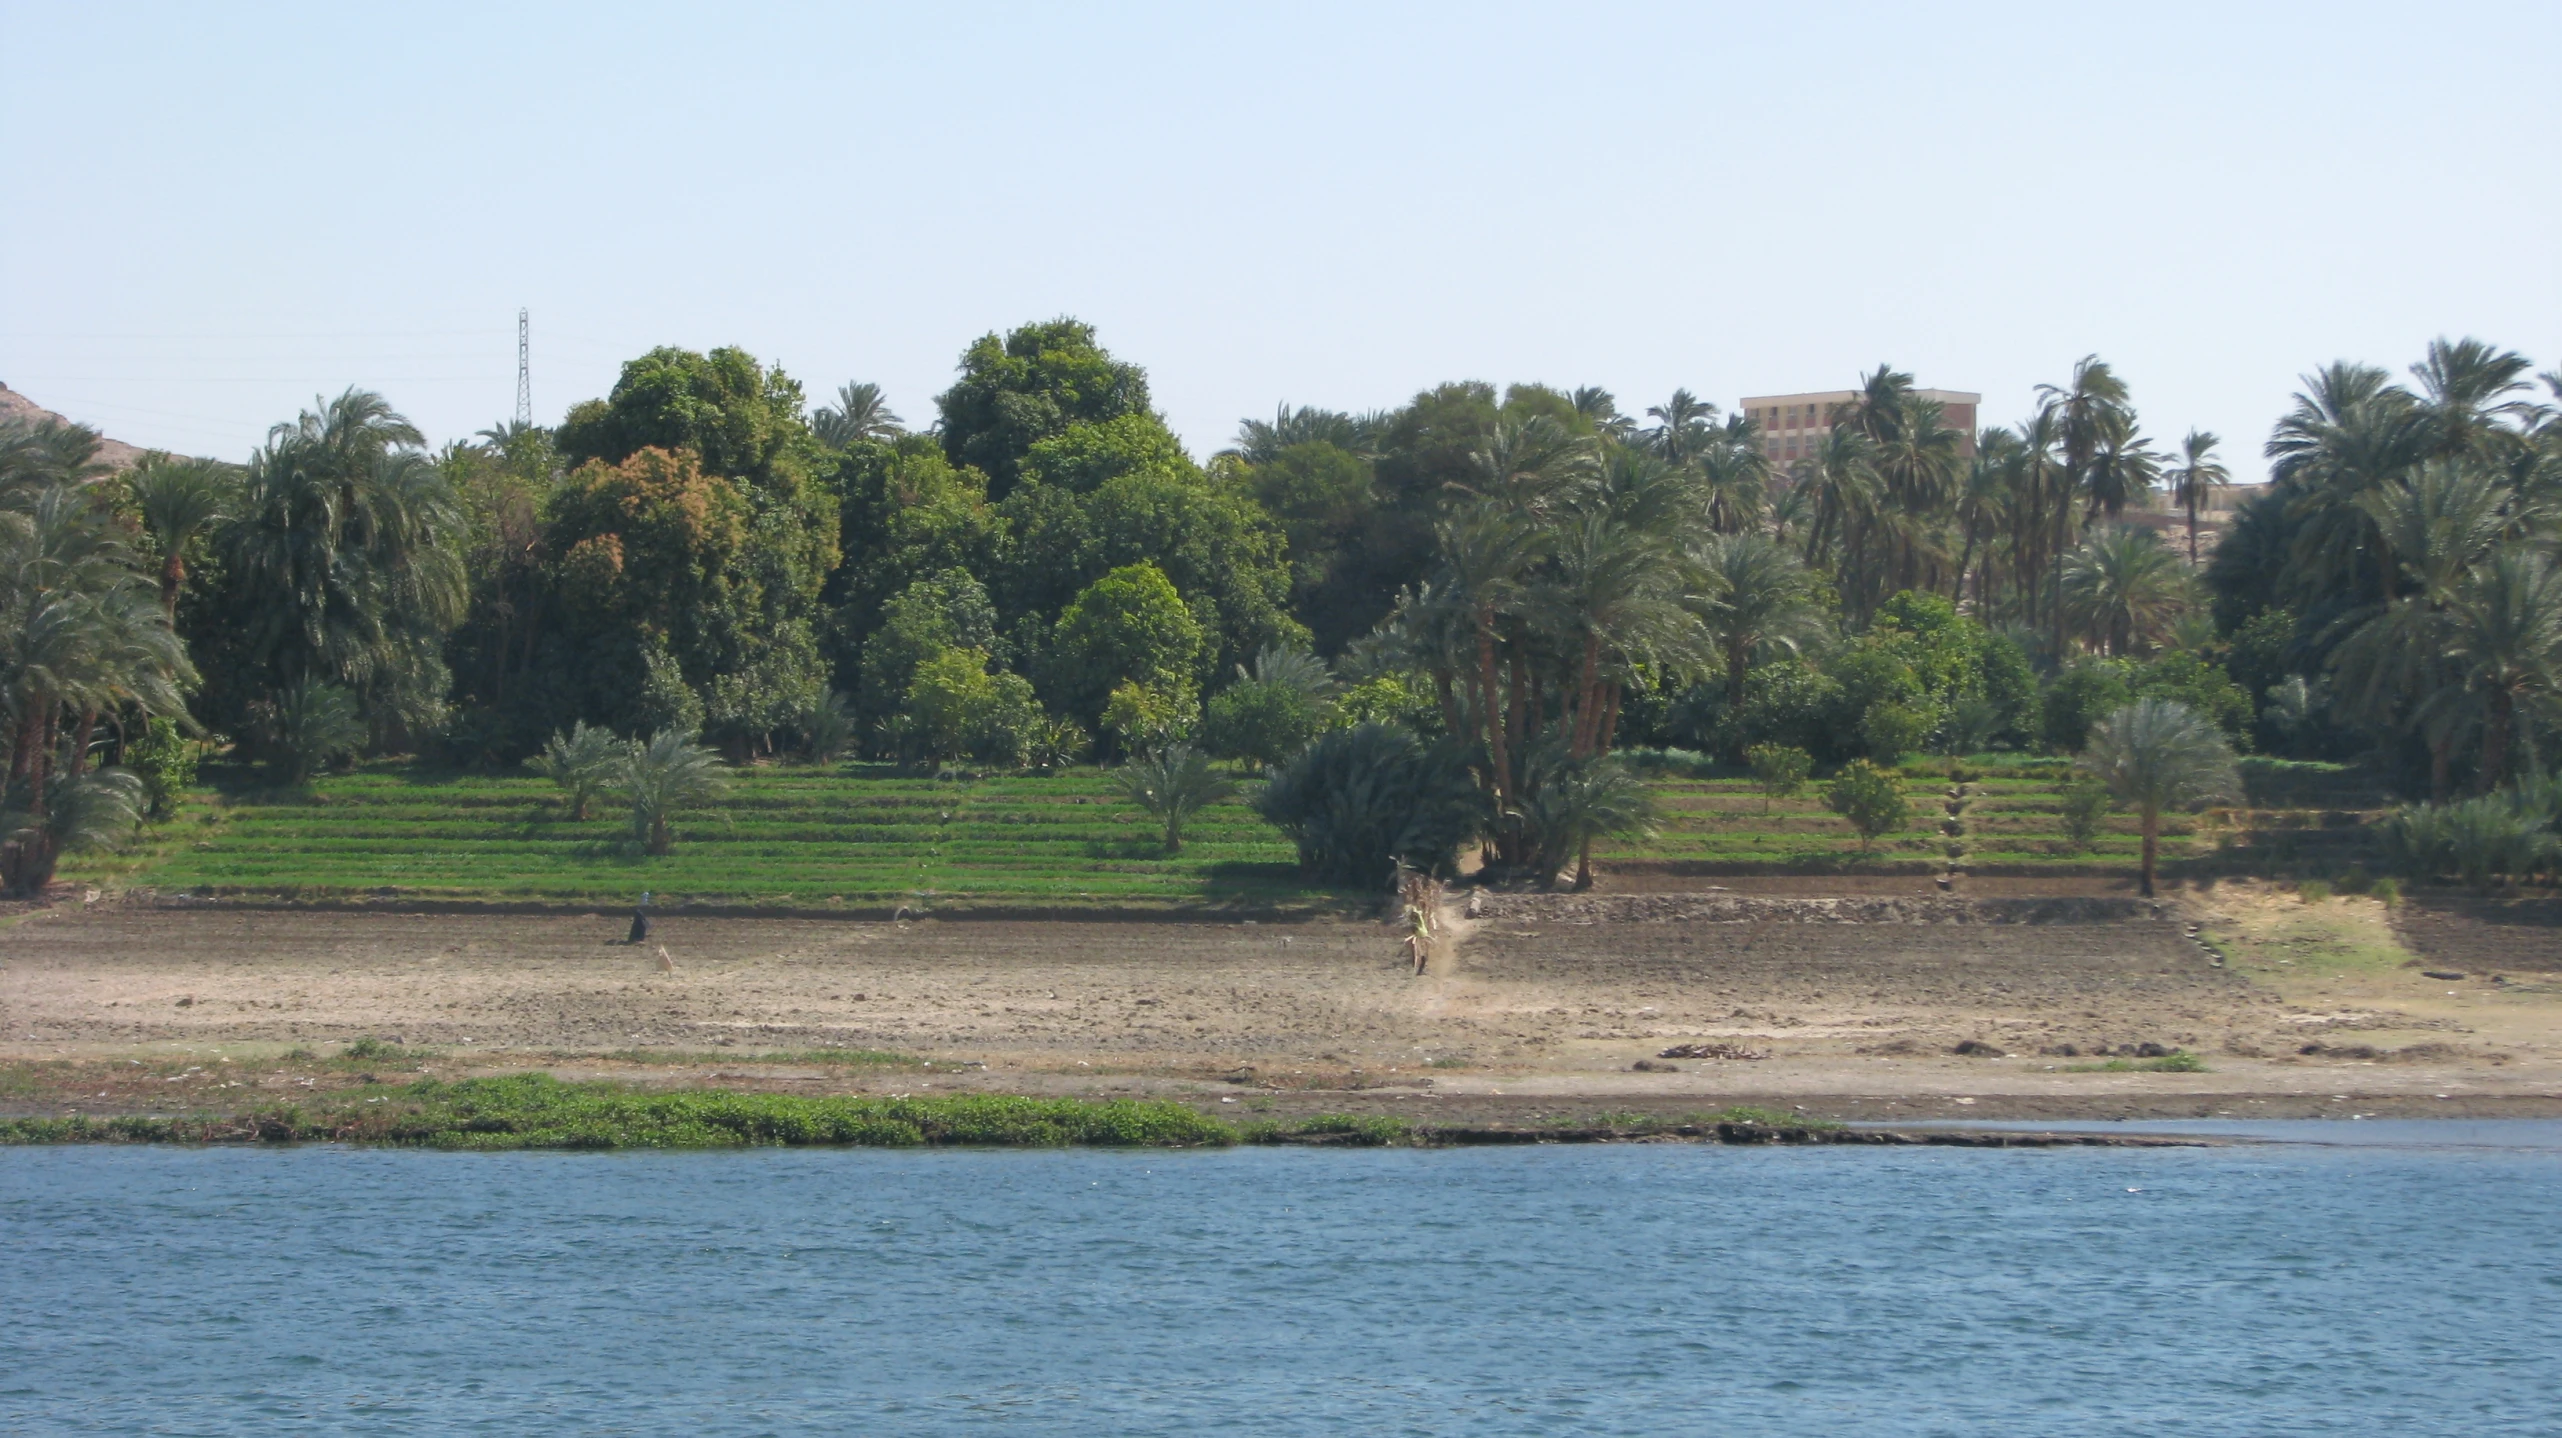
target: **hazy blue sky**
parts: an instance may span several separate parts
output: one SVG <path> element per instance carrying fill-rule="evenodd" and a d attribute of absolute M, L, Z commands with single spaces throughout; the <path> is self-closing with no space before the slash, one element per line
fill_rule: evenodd
<path fill-rule="evenodd" d="M 1988 419 L 2015 419 L 2085 352 L 2116 363 L 2155 433 L 2215 428 L 2247 464 L 2303 370 L 2340 356 L 2405 366 L 2434 335 L 2472 333 L 2562 363 L 2561 5 L 2364 5 L 1144 6 L 135 6 L 0 1 L 0 118 L 12 181 L 0 235 L 0 381 L 131 442 L 237 457 L 319 390 L 378 387 L 441 440 L 510 413 L 517 306 L 531 307 L 537 418 L 608 390 L 619 362 L 655 344 L 741 345 L 802 379 L 815 403 L 846 378 L 876 379 L 918 424 L 974 335 L 1067 312 L 1150 372 L 1158 405 L 1200 454 L 1279 402 L 1382 408 L 1446 378 L 1607 385 L 1632 412 L 1685 385 L 1727 407 L 1741 394 L 1844 386 L 1881 360 L 1986 397 Z"/>

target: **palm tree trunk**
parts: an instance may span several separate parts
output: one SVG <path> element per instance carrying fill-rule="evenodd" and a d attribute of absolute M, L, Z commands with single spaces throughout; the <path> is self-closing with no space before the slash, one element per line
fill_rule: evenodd
<path fill-rule="evenodd" d="M 1597 633 L 1588 633 L 1585 640 L 1577 692 L 1575 726 L 1571 752 L 1578 759 L 1590 756 L 1597 734 L 1600 714 L 1598 664 L 1600 638 Z"/>
<path fill-rule="evenodd" d="M 1573 884 L 1573 889 L 1578 892 L 1588 891 L 1593 883 L 1590 862 L 1591 837 L 1587 834 L 1582 840 L 1579 848 L 1577 872 Z"/>
<path fill-rule="evenodd" d="M 1498 799 L 1510 797 L 1512 785 L 1496 679 L 1496 662 L 1490 605 L 1480 608 L 1477 626 L 1477 638 L 1480 699 L 1480 720 L 1483 728 Z"/>
<path fill-rule="evenodd" d="M 1608 685 L 1606 705 L 1597 752 L 1604 757 L 1611 752 L 1615 739 L 1615 731 L 1620 715 L 1624 686 L 1615 682 Z"/>
<path fill-rule="evenodd" d="M 77 779 L 87 771 L 88 757 L 98 712 L 94 706 L 84 709 L 76 727 L 67 768 L 67 777 Z"/>
<path fill-rule="evenodd" d="M 2155 885 L 2159 816 L 2158 807 L 2147 803 L 2141 809 L 2141 895 L 2149 899 L 2155 896 Z"/>
<path fill-rule="evenodd" d="M 2449 737 L 2431 740 L 2431 788 L 2432 802 L 2442 804 L 2448 800 L 2451 780 L 2451 757 L 2452 741 Z"/>
<path fill-rule="evenodd" d="M 2187 529 L 2189 556 L 2193 570 L 2197 566 L 2198 560 L 2197 527 L 2197 496 L 2193 483 L 2187 498 Z"/>
<path fill-rule="evenodd" d="M 174 622 L 176 606 L 182 591 L 186 572 L 182 555 L 174 550 L 164 561 L 160 582 L 161 600 L 166 615 Z"/>
<path fill-rule="evenodd" d="M 2480 772 L 2476 779 L 2480 792 L 2488 794 L 2498 784 L 2505 771 L 2513 724 L 2513 697 L 2507 689 L 2494 687 L 2486 696 L 2484 722 L 2484 742 Z"/>

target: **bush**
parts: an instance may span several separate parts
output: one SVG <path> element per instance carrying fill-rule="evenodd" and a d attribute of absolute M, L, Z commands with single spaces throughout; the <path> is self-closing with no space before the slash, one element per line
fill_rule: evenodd
<path fill-rule="evenodd" d="M 1023 767 L 1043 717 L 1029 682 L 1015 674 L 989 672 L 987 652 L 975 649 L 950 649 L 932 655 L 916 666 L 894 729 L 904 752 L 936 763 L 968 756 L 995 767 Z"/>
<path fill-rule="evenodd" d="M 1242 760 L 1260 767 L 1276 766 L 1295 756 L 1327 726 L 1326 708 L 1301 686 L 1274 680 L 1247 680 L 1230 686 L 1210 700 L 1203 715 L 1202 740 L 1209 752 L 1222 759 Z"/>
<path fill-rule="evenodd" d="M 1375 723 L 1328 732 L 1281 770 L 1254 800 L 1254 808 L 1294 841 L 1303 873 L 1321 882 L 1366 888 L 1382 885 L 1399 861 L 1424 872 L 1447 874 L 1455 870 L 1458 848 L 1482 832 L 1486 806 L 1456 747 L 1446 743 L 1428 746 L 1409 732 Z"/>
<path fill-rule="evenodd" d="M 1090 738 L 1081 727 L 1070 720 L 1045 715 L 1032 726 L 1026 756 L 1027 763 L 1037 771 L 1047 772 L 1071 766 L 1082 758 L 1090 746 Z"/>
<path fill-rule="evenodd" d="M 1884 764 L 1892 765 L 1905 754 L 1918 750 L 1940 722 L 1940 716 L 1931 708 L 1922 704 L 1886 702 L 1869 707 L 1860 720 L 1860 738 L 1870 758 Z"/>
<path fill-rule="evenodd" d="M 173 719 L 163 717 L 149 719 L 145 732 L 125 745 L 124 766 L 143 783 L 150 818 L 166 819 L 175 814 L 184 793 L 195 784 L 201 752 L 196 742 L 187 738 Z"/>
<path fill-rule="evenodd" d="M 1235 794 L 1236 784 L 1214 772 L 1205 754 L 1187 745 L 1172 744 L 1141 753 L 1113 774 L 1122 795 L 1160 822 L 1166 853 L 1180 853 L 1183 826 L 1196 811 Z"/>
<path fill-rule="evenodd" d="M 1860 835 L 1862 853 L 1870 852 L 1877 838 L 1902 828 L 1909 819 L 1909 806 L 1902 787 L 1895 774 L 1864 759 L 1852 762 L 1825 788 L 1824 806 L 1843 817 Z"/>
<path fill-rule="evenodd" d="M 572 820 L 585 821 L 594 798 L 621 778 L 629 749 L 608 730 L 578 721 L 567 735 L 555 732 L 543 753 L 526 762 L 529 770 L 549 778 L 569 795 Z"/>
<path fill-rule="evenodd" d="M 262 706 L 260 718 L 261 737 L 277 779 L 292 786 L 306 783 L 323 767 L 358 752 L 369 736 L 355 695 L 346 689 L 306 676 Z"/>
<path fill-rule="evenodd" d="M 2451 876 L 2479 889 L 2489 890 L 2495 880 L 2524 878 L 2555 859 L 2554 815 L 2537 800 L 2510 790 L 2456 803 L 2406 806 L 2393 814 L 2384 825 L 2384 843 L 2397 866 L 2414 879 Z"/>
<path fill-rule="evenodd" d="M 1137 753 L 1177 742 L 1189 735 L 1197 714 L 1189 687 L 1154 687 L 1128 680 L 1113 690 L 1102 712 L 1102 727 L 1116 737 L 1125 753 Z"/>
<path fill-rule="evenodd" d="M 2134 696 L 2119 664 L 2103 660 L 2089 660 L 2062 671 L 2042 696 L 2040 734 L 2047 746 L 2055 752 L 2079 753 L 2086 743 L 2093 726 L 2102 718 L 2126 706 Z"/>
<path fill-rule="evenodd" d="M 140 825 L 146 790 L 141 779 L 124 769 L 111 767 L 57 782 L 47 813 L 40 817 L 25 811 L 0 812 L 0 890 L 15 896 L 38 894 L 51 882 L 61 854 L 123 847 Z"/>
<path fill-rule="evenodd" d="M 1745 750 L 1745 758 L 1757 787 L 1765 794 L 1764 813 L 1768 813 L 1772 800 L 1796 796 L 1804 787 L 1812 767 L 1811 757 L 1805 750 L 1790 746 L 1771 744 L 1756 744 Z"/>
<path fill-rule="evenodd" d="M 2062 818 L 2070 853 L 2090 852 L 2102 831 L 2104 818 L 2114 806 L 2114 797 L 2106 784 L 2093 780 L 2082 780 L 2064 786 L 2060 792 Z"/>
<path fill-rule="evenodd" d="M 621 778 L 630 801 L 633 838 L 648 855 L 665 855 L 672 850 L 672 819 L 678 811 L 708 802 L 723 790 L 726 783 L 713 752 L 694 743 L 690 731 L 676 730 L 659 733 L 626 747 Z"/>
<path fill-rule="evenodd" d="M 856 731 L 853 707 L 842 693 L 829 692 L 806 713 L 801 722 L 804 754 L 811 763 L 821 765 L 832 764 L 854 746 Z"/>

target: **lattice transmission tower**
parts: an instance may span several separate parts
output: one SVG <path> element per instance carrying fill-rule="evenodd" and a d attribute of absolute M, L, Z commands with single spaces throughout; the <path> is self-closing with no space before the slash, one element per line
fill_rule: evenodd
<path fill-rule="evenodd" d="M 518 369 L 515 405 L 515 418 L 518 425 L 528 426 L 532 425 L 532 407 L 530 387 L 529 312 L 520 306 L 518 321 Z"/>

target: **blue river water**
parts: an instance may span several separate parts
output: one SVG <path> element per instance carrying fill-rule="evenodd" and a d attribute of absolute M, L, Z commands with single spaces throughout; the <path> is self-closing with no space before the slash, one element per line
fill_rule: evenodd
<path fill-rule="evenodd" d="M 1742 1149 L 1642 1146 L 1436 1151 L 1130 1153 L 798 1151 L 620 1156 L 79 1148 L 0 1150 L 0 1434 L 2068 1434 L 2562 1434 L 2562 1127 L 2436 1124 L 2347 1144 L 2276 1143 L 2179 1150 Z"/>

